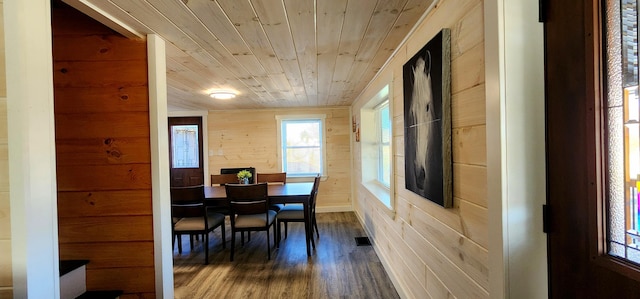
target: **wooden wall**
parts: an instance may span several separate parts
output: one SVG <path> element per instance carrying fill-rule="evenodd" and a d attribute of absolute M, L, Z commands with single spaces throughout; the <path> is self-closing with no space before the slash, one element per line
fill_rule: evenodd
<path fill-rule="evenodd" d="M 125 291 L 123 298 L 155 297 L 153 247 L 149 117 L 146 42 L 127 39 L 66 5 L 54 2 L 52 6 L 56 143 L 60 259 L 90 259 L 87 269 L 87 288 L 91 290 L 117 289 Z"/>
<path fill-rule="evenodd" d="M 11 235 L 10 214 L 9 181 L 8 151 L 7 112 L 6 74 L 5 63 L 4 30 L 4 25 L 0 25 L 0 299 L 8 298 L 12 298 L 12 273 L 11 250 Z M 3 1 L 0 0 L 0 24 L 4 24 L 3 13 Z"/>
<path fill-rule="evenodd" d="M 389 216 L 364 187 L 356 183 L 354 205 L 355 210 L 372 238 L 380 256 L 390 268 L 389 274 L 397 281 L 401 292 L 412 298 L 489 298 L 487 193 L 484 62 L 483 0 L 441 0 L 403 45 L 389 63 L 379 74 L 352 107 L 355 113 L 386 84 L 392 84 L 393 134 L 395 153 L 395 193 L 396 216 Z M 451 29 L 452 116 L 454 208 L 446 209 L 432 203 L 404 188 L 404 157 L 402 68 L 404 63 L 426 44 L 443 26 Z M 361 177 L 360 148 L 357 142 L 354 148 L 354 178 L 357 183 Z"/>
<path fill-rule="evenodd" d="M 210 111 L 208 117 L 208 136 L 209 160 L 209 171 L 213 174 L 220 173 L 220 168 L 229 167 L 255 167 L 257 172 L 280 172 L 280 161 L 277 136 L 277 124 L 276 115 L 283 115 L 326 114 L 325 127 L 327 151 L 326 160 L 327 172 L 327 181 L 321 181 L 317 204 L 318 211 L 337 211 L 351 210 L 351 159 L 350 143 L 351 121 L 348 106 L 335 108 L 323 108 L 252 110 L 222 111 Z"/>

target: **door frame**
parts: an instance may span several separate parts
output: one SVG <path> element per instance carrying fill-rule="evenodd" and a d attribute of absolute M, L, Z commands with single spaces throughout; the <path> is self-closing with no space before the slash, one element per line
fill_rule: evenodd
<path fill-rule="evenodd" d="M 196 110 L 192 111 L 168 111 L 168 117 L 202 117 L 202 157 L 203 165 L 204 185 L 208 186 L 210 183 L 209 160 L 209 156 L 213 156 L 213 152 L 209 152 L 208 141 L 208 123 L 207 119 L 208 115 L 208 111 L 204 110 Z"/>
<path fill-rule="evenodd" d="M 485 88 L 488 223 L 489 293 L 492 298 L 547 298 L 547 241 L 542 229 L 542 205 L 546 202 L 544 135 L 544 113 L 543 24 L 538 21 L 538 1 L 520 0 L 484 0 Z"/>

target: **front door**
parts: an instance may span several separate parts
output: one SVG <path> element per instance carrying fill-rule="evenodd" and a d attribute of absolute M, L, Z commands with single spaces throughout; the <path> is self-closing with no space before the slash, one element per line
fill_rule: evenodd
<path fill-rule="evenodd" d="M 636 55 L 635 70 L 637 86 L 637 49 L 621 47 L 619 34 L 617 43 L 607 43 L 604 29 L 609 22 L 620 24 L 621 19 L 606 13 L 606 5 L 616 5 L 619 13 L 621 3 L 634 21 L 623 25 L 636 35 L 626 40 L 637 40 L 637 5 L 635 1 L 565 0 L 560 1 L 545 1 L 547 6 L 545 28 L 545 68 L 547 139 L 547 164 L 549 220 L 548 225 L 549 291 L 550 298 L 640 298 L 640 263 L 632 261 L 638 250 L 626 244 L 633 243 L 633 238 L 626 227 L 631 221 L 625 219 L 627 212 L 632 211 L 616 198 L 624 197 L 628 189 L 617 189 L 609 179 L 613 177 L 626 177 L 628 173 L 621 173 L 611 164 L 617 154 L 626 152 L 609 141 L 612 135 L 608 129 L 612 126 L 625 131 L 623 121 L 615 118 L 623 116 L 623 103 L 614 99 L 623 93 L 621 88 L 611 88 L 622 83 L 610 78 L 608 63 L 613 63 L 614 68 L 632 67 L 616 59 L 622 51 Z M 617 210 L 623 212 L 617 216 L 609 214 Z M 611 235 L 617 231 L 622 231 L 622 236 Z M 619 222 L 615 217 L 623 217 Z M 620 141 L 626 139 L 623 134 Z"/>
<path fill-rule="evenodd" d="M 204 184 L 203 157 L 202 117 L 170 117 L 168 122 L 169 124 L 169 143 L 170 147 L 169 151 L 170 161 L 170 183 L 172 187 L 187 186 L 191 186 Z"/>

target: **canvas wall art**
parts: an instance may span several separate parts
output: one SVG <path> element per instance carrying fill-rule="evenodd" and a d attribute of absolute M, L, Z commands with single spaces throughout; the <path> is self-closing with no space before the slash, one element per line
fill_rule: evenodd
<path fill-rule="evenodd" d="M 451 128 L 450 29 L 444 28 L 434 37 L 403 66 L 404 117 L 405 123 L 404 133 L 405 151 L 405 188 L 444 207 L 451 207 L 453 203 L 452 188 Z"/>

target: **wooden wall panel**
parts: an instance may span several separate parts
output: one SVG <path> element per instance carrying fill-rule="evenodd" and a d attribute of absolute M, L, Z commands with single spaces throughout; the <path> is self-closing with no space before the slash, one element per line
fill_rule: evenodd
<path fill-rule="evenodd" d="M 112 112 L 116 113 L 125 112 L 133 112 L 148 111 L 148 88 L 145 86 L 111 86 L 103 88 L 95 87 L 79 87 L 67 89 L 60 89 L 56 92 L 56 96 L 60 101 L 55 101 L 55 109 L 56 113 L 73 113 L 81 111 L 84 113 L 103 113 Z M 77 96 L 82 93 L 82 97 Z"/>
<path fill-rule="evenodd" d="M 113 268 L 140 267 L 153 267 L 154 263 L 153 256 L 153 242 L 122 242 L 84 243 L 66 243 L 60 245 L 61 259 L 89 259 L 92 261 L 87 265 L 87 269 Z"/>
<path fill-rule="evenodd" d="M 6 89 L 5 47 L 4 40 L 4 26 L 0 26 L 0 298 L 11 298 L 13 285 L 12 278 L 11 241 L 10 205 L 9 188 L 8 145 L 8 133 Z M 3 24 L 3 2 L 0 0 L 0 24 Z"/>
<path fill-rule="evenodd" d="M 141 40 L 129 40 L 60 2 L 53 2 L 52 13 L 54 71 L 54 100 L 55 110 L 59 237 L 60 259 L 87 259 L 87 289 L 92 290 L 124 290 L 125 296 L 153 298 L 155 281 L 153 251 L 153 231 L 151 185 L 149 105 L 147 71 L 146 42 Z"/>
<path fill-rule="evenodd" d="M 391 217 L 384 209 L 359 182 L 361 177 L 360 143 L 354 143 L 354 207 L 385 264 L 390 268 L 389 274 L 395 278 L 400 292 L 414 298 L 489 298 L 487 192 L 486 155 L 486 127 L 484 68 L 484 23 L 483 0 L 441 0 L 423 20 L 394 56 L 362 93 L 351 108 L 355 115 L 385 84 L 392 84 L 393 125 L 395 208 L 395 214 Z M 445 209 L 405 189 L 404 168 L 404 135 L 402 69 L 404 63 L 420 49 L 443 27 L 451 28 L 452 68 L 452 124 L 454 207 Z"/>
<path fill-rule="evenodd" d="M 152 215 L 151 191 L 146 189 L 144 190 L 105 191 L 58 192 L 58 200 L 66 204 L 58 206 L 58 212 L 61 217 L 120 216 L 129 215 Z"/>
<path fill-rule="evenodd" d="M 210 111 L 208 117 L 208 135 L 209 149 L 213 154 L 209 159 L 209 167 L 211 174 L 217 174 L 223 167 L 255 167 L 257 172 L 275 172 L 280 171 L 280 160 L 278 151 L 277 128 L 276 115 L 291 115 L 322 114 L 326 115 L 325 124 L 325 134 L 327 145 L 327 179 L 320 184 L 317 206 L 320 211 L 324 209 L 351 209 L 351 195 L 350 191 L 351 179 L 351 153 L 350 149 L 351 135 L 351 118 L 347 106 L 338 108 L 323 108 L 251 110 L 225 111 Z"/>

